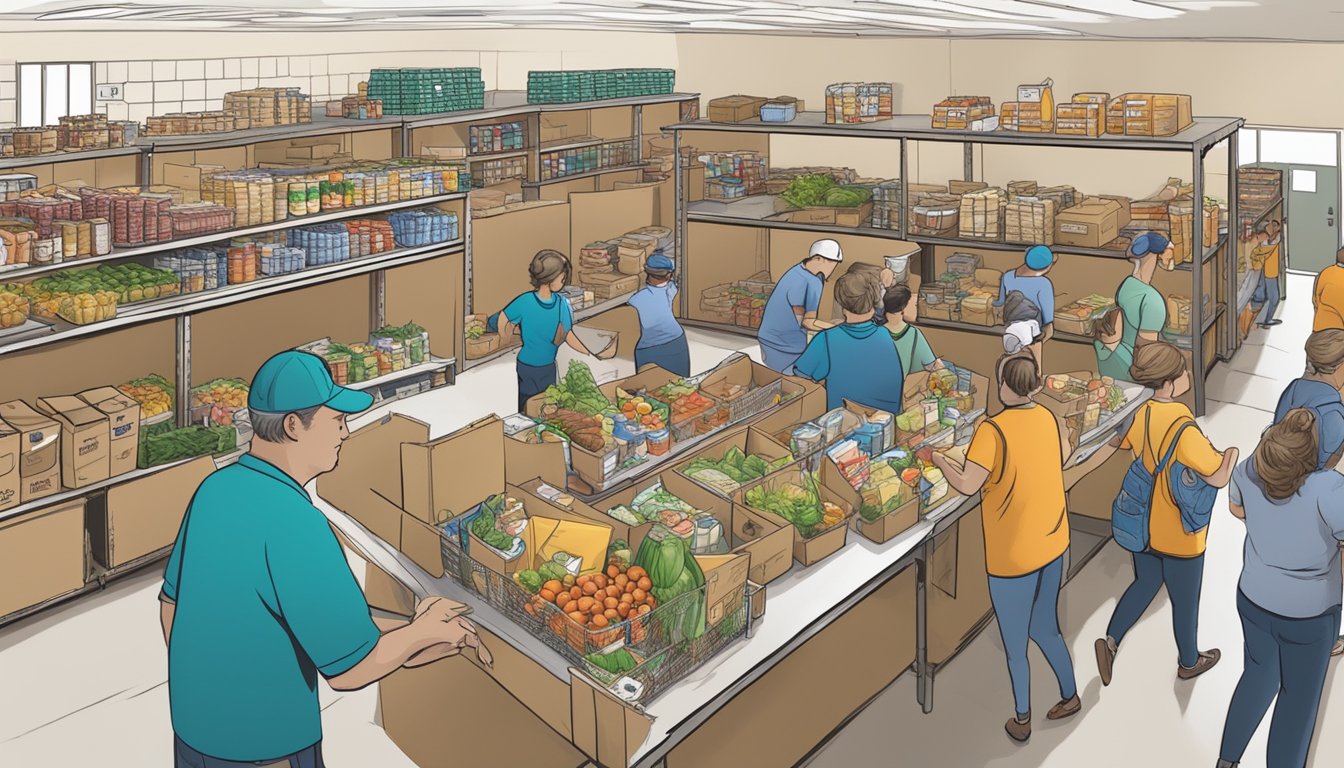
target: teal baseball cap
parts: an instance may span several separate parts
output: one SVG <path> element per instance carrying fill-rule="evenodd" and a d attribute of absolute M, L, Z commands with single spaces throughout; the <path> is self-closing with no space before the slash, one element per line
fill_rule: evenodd
<path fill-rule="evenodd" d="M 253 378 L 248 400 L 249 411 L 272 414 L 286 414 L 324 406 L 342 413 L 355 414 L 365 411 L 373 405 L 373 396 L 367 393 L 342 387 L 335 383 L 323 359 L 310 353 L 291 350 L 277 354 L 264 362 Z"/>
<path fill-rule="evenodd" d="M 1054 255 L 1051 249 L 1044 245 L 1036 245 L 1028 249 L 1025 255 L 1025 264 L 1029 269 L 1036 270 L 1042 270 L 1047 268 L 1053 264 L 1054 260 Z"/>

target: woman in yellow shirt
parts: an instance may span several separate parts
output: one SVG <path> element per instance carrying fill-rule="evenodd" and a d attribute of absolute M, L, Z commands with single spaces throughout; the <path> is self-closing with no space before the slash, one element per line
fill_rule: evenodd
<path fill-rule="evenodd" d="M 1039 646 L 1058 679 L 1061 700 L 1047 713 L 1048 720 L 1061 720 L 1081 711 L 1072 661 L 1058 623 L 1058 596 L 1062 584 L 1064 555 L 1070 543 L 1063 474 L 1068 442 L 1052 412 L 1032 401 L 1043 385 L 1035 358 L 1028 351 L 1004 358 L 999 365 L 1000 397 L 1006 409 L 978 426 L 968 449 L 964 467 L 935 452 L 932 462 L 943 472 L 950 486 L 963 495 L 982 494 L 982 519 L 990 593 L 1005 648 L 1016 709 L 1004 729 L 1016 742 L 1025 742 L 1031 735 L 1029 639 Z"/>
<path fill-rule="evenodd" d="M 1189 681 L 1215 666 L 1222 656 L 1218 649 L 1200 652 L 1197 645 L 1198 614 L 1208 527 L 1191 533 L 1185 530 L 1165 472 L 1154 483 L 1149 525 L 1150 540 L 1148 550 L 1133 554 L 1135 578 L 1119 601 L 1108 626 L 1107 637 L 1096 640 L 1095 649 L 1102 685 L 1109 685 L 1118 646 L 1165 584 L 1171 602 L 1174 632 L 1178 650 L 1178 678 Z M 1183 352 L 1163 341 L 1138 348 L 1131 370 L 1132 380 L 1154 390 L 1152 399 L 1135 413 L 1130 428 L 1111 443 L 1116 447 L 1132 450 L 1150 473 L 1154 471 L 1181 424 L 1195 419 L 1188 406 L 1176 401 L 1190 388 L 1190 374 Z M 1219 489 L 1227 486 L 1238 459 L 1235 446 L 1219 453 L 1197 426 L 1182 433 L 1173 454 L 1173 461 L 1178 461 Z"/>

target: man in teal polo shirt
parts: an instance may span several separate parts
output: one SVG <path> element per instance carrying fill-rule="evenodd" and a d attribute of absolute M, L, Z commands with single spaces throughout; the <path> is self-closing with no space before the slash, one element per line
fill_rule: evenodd
<path fill-rule="evenodd" d="M 255 434 L 248 454 L 204 480 L 189 506 L 165 571 L 160 613 L 169 650 L 169 689 L 177 768 L 231 768 L 238 765 L 322 768 L 318 674 L 340 691 L 365 687 L 402 666 L 418 666 L 472 647 L 489 662 L 459 604 L 437 599 L 422 601 L 412 622 L 381 634 L 330 525 L 303 487 L 336 466 L 341 445 L 348 436 L 346 417 L 371 407 L 371 395 L 337 386 L 320 357 L 289 350 L 264 362 L 253 381 L 248 403 Z"/>

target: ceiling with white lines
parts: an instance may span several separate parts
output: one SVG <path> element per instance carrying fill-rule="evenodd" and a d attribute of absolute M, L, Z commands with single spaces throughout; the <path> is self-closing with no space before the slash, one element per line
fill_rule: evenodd
<path fill-rule="evenodd" d="M 88 0 L 0 0 L 0 31 L 217 29 L 223 31 L 455 29 L 459 30 L 525 28 L 690 33 L 823 34 L 865 36 L 1111 38 L 1120 39 L 1249 39 L 1344 41 L 1344 10 L 1333 0 L 813 0 L 806 2 L 759 0 L 491 0 L 266 0 L 211 2 L 184 0 L 132 0 L 104 4 Z"/>

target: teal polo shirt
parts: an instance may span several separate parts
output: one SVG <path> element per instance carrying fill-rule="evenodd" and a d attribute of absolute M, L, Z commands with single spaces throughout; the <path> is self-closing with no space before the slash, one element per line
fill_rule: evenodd
<path fill-rule="evenodd" d="M 207 756 L 234 761 L 273 760 L 302 750 L 322 740 L 316 676 L 333 677 L 350 670 L 370 653 L 380 638 L 367 604 L 328 521 L 299 484 L 272 465 L 247 453 L 235 464 L 212 473 L 197 490 L 185 517 L 164 574 L 163 595 L 177 604 L 169 645 L 169 692 L 174 732 L 188 745 Z"/>

